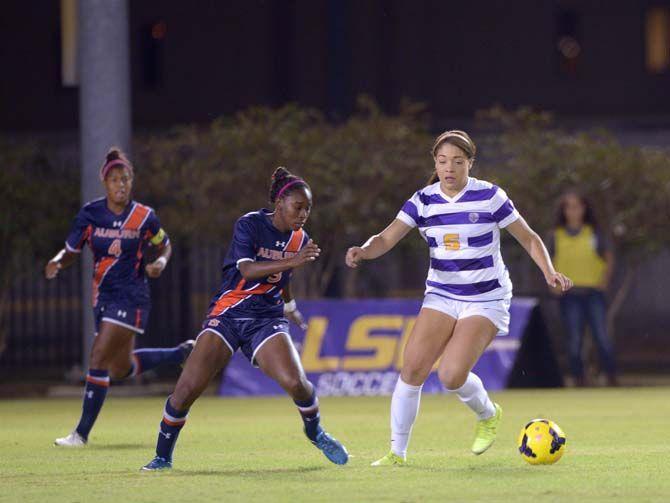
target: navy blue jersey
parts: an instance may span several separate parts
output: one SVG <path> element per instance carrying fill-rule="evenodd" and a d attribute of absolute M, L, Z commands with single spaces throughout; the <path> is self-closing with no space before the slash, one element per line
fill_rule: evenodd
<path fill-rule="evenodd" d="M 242 276 L 239 270 L 239 264 L 245 261 L 257 261 L 278 260 L 293 257 L 309 240 L 307 234 L 301 229 L 297 231 L 281 232 L 272 224 L 271 217 L 273 213 L 266 209 L 249 213 L 238 219 L 235 225 L 232 241 L 223 265 L 223 280 L 222 285 L 210 304 L 207 317 L 212 318 L 224 314 L 233 318 L 274 318 L 283 316 L 283 301 L 281 297 L 282 290 L 290 280 L 291 270 L 247 282 Z"/>
<path fill-rule="evenodd" d="M 168 237 L 162 230 L 157 216 L 152 209 L 132 200 L 121 215 L 112 212 L 107 206 L 105 197 L 88 203 L 77 214 L 65 244 L 68 252 L 79 253 L 87 241 L 94 255 L 93 288 L 93 306 L 103 303 L 121 303 L 125 305 L 149 305 L 149 289 L 144 270 L 141 266 L 144 249 L 150 243 L 154 245 L 164 245 L 168 243 Z"/>

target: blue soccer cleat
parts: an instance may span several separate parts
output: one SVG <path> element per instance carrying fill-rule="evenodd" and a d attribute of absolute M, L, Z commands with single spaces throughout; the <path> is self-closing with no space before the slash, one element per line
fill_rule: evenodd
<path fill-rule="evenodd" d="M 332 462 L 339 465 L 343 465 L 347 463 L 349 457 L 346 448 L 337 440 L 324 431 L 320 431 L 316 436 L 316 440 L 312 442 L 318 449 L 322 451 L 327 458 Z"/>
<path fill-rule="evenodd" d="M 153 460 L 146 465 L 141 468 L 141 471 L 163 471 L 172 469 L 172 462 L 158 456 L 156 456 Z"/>

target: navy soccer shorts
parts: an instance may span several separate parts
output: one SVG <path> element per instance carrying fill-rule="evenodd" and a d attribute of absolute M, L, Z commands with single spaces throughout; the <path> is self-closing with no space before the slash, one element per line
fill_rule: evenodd
<path fill-rule="evenodd" d="M 148 320 L 150 310 L 150 306 L 141 306 L 110 302 L 111 303 L 99 303 L 94 309 L 94 317 L 96 334 L 99 332 L 101 323 L 105 322 L 121 326 L 130 330 L 138 334 L 144 333 Z"/>
<path fill-rule="evenodd" d="M 260 348 L 271 338 L 280 334 L 286 334 L 290 339 L 288 319 L 282 318 L 265 318 L 251 319 L 247 318 L 241 319 L 230 318 L 223 315 L 218 317 L 208 318 L 203 322 L 202 330 L 198 336 L 207 331 L 212 331 L 220 337 L 233 354 L 239 347 L 246 357 L 254 366 L 258 366 L 255 357 Z"/>

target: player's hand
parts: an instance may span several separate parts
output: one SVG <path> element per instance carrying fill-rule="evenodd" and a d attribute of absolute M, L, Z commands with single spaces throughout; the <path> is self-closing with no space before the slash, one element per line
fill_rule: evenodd
<path fill-rule="evenodd" d="M 294 267 L 298 267 L 303 265 L 315 261 L 319 257 L 321 250 L 317 244 L 316 245 L 311 238 L 308 243 L 293 257 Z"/>
<path fill-rule="evenodd" d="M 355 246 L 349 248 L 346 254 L 345 259 L 346 265 L 352 268 L 356 268 L 364 260 L 363 253 L 363 248 Z"/>
<path fill-rule="evenodd" d="M 568 277 L 563 274 L 559 272 L 555 272 L 555 273 L 545 276 L 546 281 L 549 286 L 561 292 L 565 292 L 573 287 L 573 282 Z"/>
<path fill-rule="evenodd" d="M 159 257 L 158 259 L 151 263 L 146 265 L 145 268 L 146 274 L 151 278 L 158 278 L 161 274 L 165 267 L 167 262 L 163 257 Z"/>
<path fill-rule="evenodd" d="M 55 278 L 58 274 L 62 267 L 59 261 L 50 260 L 45 267 L 44 272 L 46 279 L 50 280 Z"/>
<path fill-rule="evenodd" d="M 307 330 L 308 327 L 301 312 L 297 309 L 289 312 L 287 310 L 284 315 L 291 321 L 298 326 L 303 330 Z"/>

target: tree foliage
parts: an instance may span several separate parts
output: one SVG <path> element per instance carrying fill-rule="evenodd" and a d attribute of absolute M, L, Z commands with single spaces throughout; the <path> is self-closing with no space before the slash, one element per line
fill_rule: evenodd
<path fill-rule="evenodd" d="M 277 166 L 283 166 L 307 180 L 314 192 L 314 207 L 307 229 L 323 251 L 321 258 L 298 282 L 303 295 L 318 296 L 323 294 L 337 269 L 342 266 L 345 248 L 363 240 L 393 218 L 402 204 L 429 176 L 432 164 L 428 152 L 431 138 L 421 117 L 422 108 L 408 105 L 396 116 L 384 115 L 372 101 L 362 98 L 357 113 L 342 124 L 330 124 L 319 112 L 291 105 L 278 109 L 254 108 L 239 114 L 232 120 L 218 119 L 206 128 L 190 127 L 177 129 L 165 136 L 156 136 L 140 142 L 136 148 L 136 159 L 142 179 L 138 186 L 149 202 L 155 205 L 162 219 L 172 235 L 195 244 L 226 243 L 230 237 L 234 221 L 245 213 L 267 205 L 270 176 Z"/>
<path fill-rule="evenodd" d="M 35 259 L 41 267 L 47 255 L 57 251 L 55 243 L 62 243 L 77 206 L 79 196 L 76 165 L 71 165 L 67 155 L 57 154 L 54 148 L 31 141 L 21 141 L 0 136 L 0 354 L 3 348 L 5 317 L 7 310 L 8 294 L 13 280 L 21 276 L 30 262 Z"/>
<path fill-rule="evenodd" d="M 488 178 L 498 181 L 508 192 L 523 213 L 532 217 L 535 226 L 542 231 L 547 231 L 553 227 L 558 197 L 568 189 L 577 188 L 593 203 L 602 226 L 614 240 L 620 254 L 633 264 L 670 245 L 670 156 L 667 151 L 637 146 L 624 146 L 609 132 L 602 130 L 571 133 L 555 126 L 550 115 L 546 113 L 536 113 L 524 108 L 514 111 L 495 108 L 479 114 L 480 124 L 488 129 L 495 128 L 497 134 L 489 135 L 485 146 L 490 151 L 483 170 Z"/>

